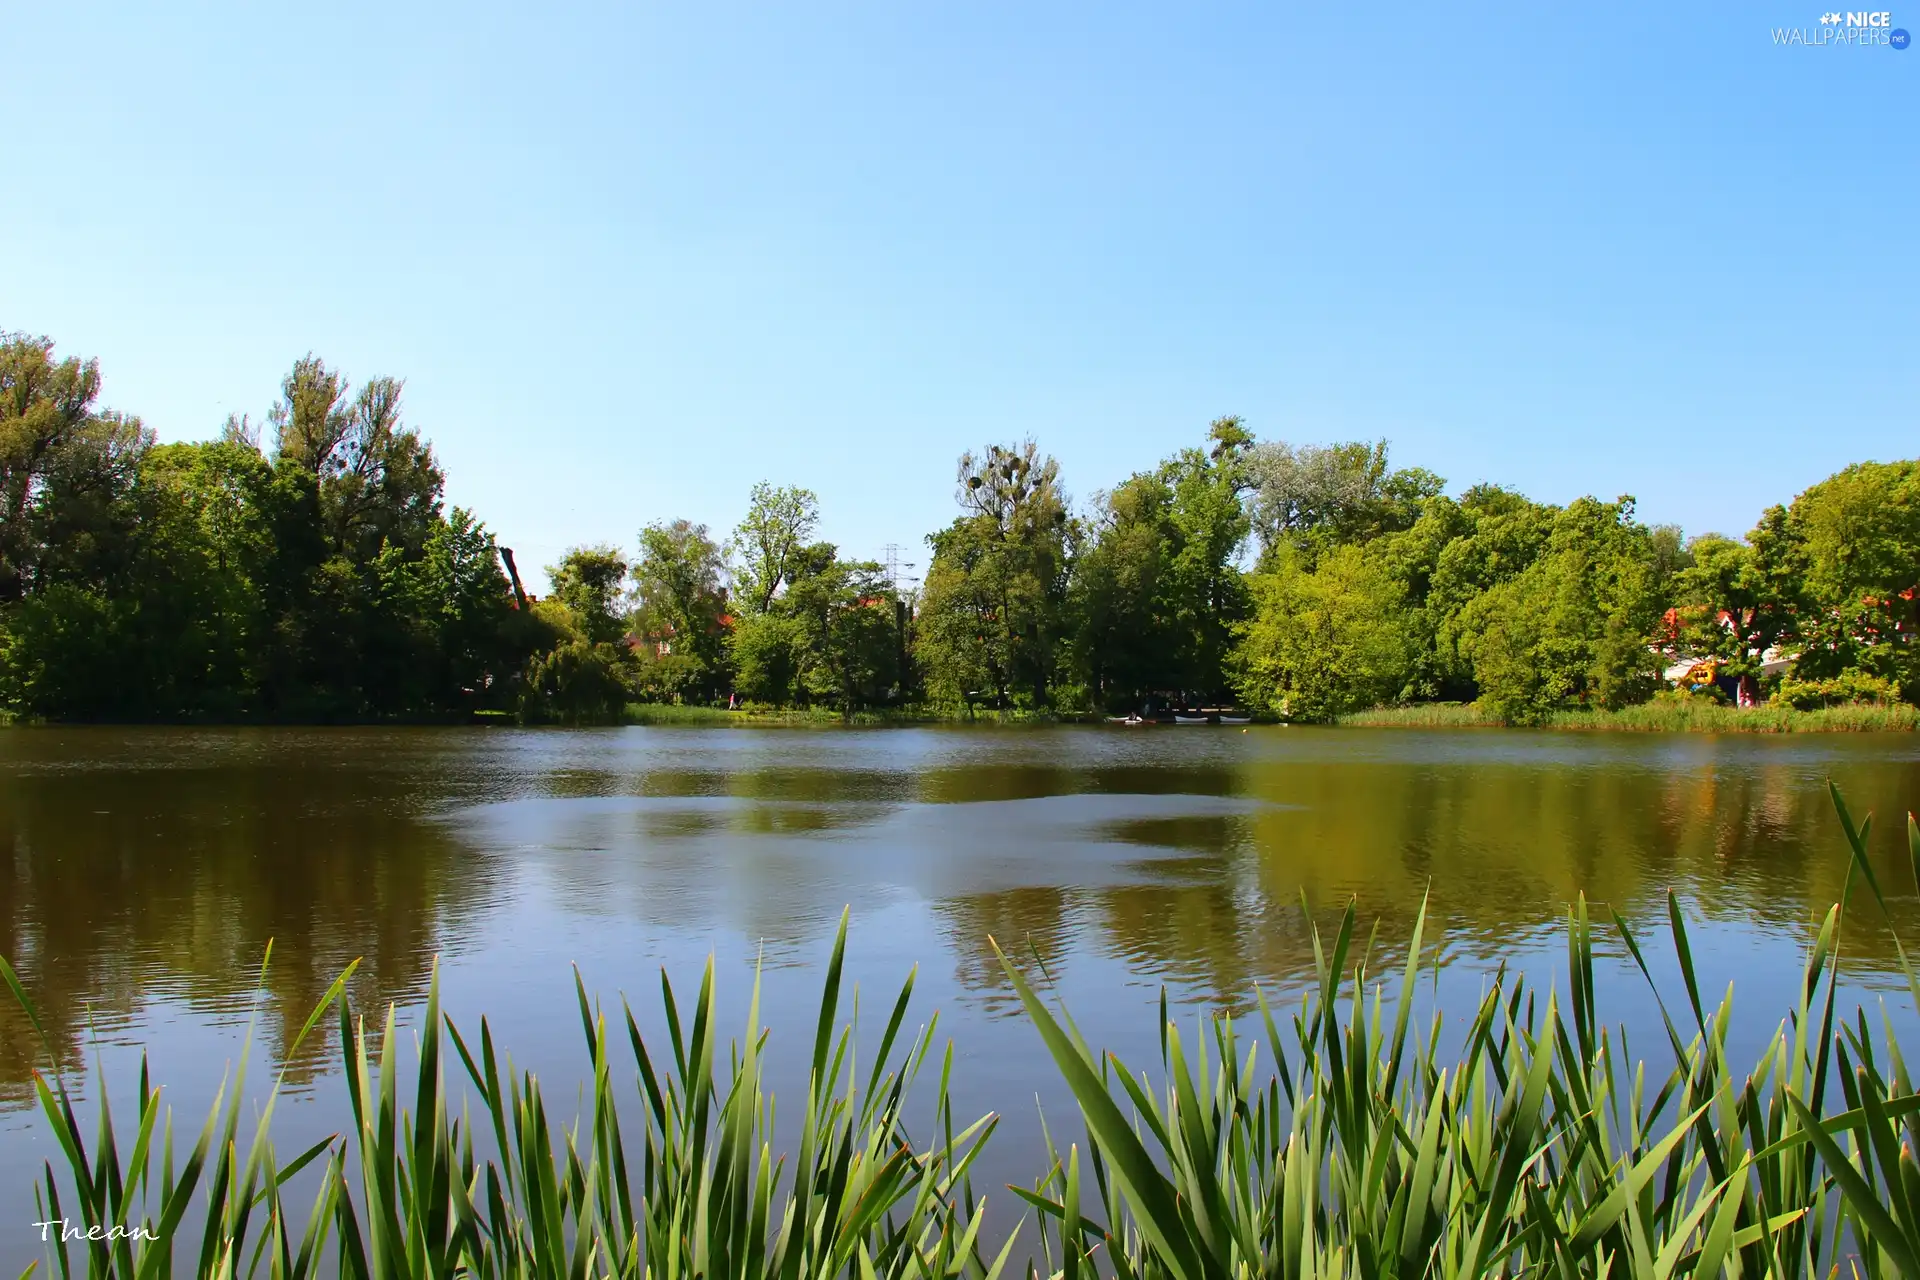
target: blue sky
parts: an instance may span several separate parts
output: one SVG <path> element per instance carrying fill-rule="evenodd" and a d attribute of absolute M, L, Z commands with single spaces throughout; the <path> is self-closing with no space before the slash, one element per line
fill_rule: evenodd
<path fill-rule="evenodd" d="M 0 0 L 8 52 L 0 99 L 15 145 L 0 199 L 0 328 L 51 334 L 66 352 L 100 357 L 110 405 L 141 413 L 165 440 L 207 437 L 229 411 L 264 412 L 290 362 L 310 349 L 349 373 L 406 377 L 408 412 L 447 464 L 451 500 L 475 509 L 532 566 L 589 540 L 632 546 L 643 522 L 684 515 L 725 531 L 761 478 L 817 490 L 826 534 L 861 556 L 920 539 L 952 517 L 953 458 L 964 448 L 1035 435 L 1080 498 L 1199 438 L 1211 417 L 1239 412 L 1260 435 L 1305 442 L 1388 437 L 1396 461 L 1553 500 L 1635 493 L 1644 519 L 1731 532 L 1848 461 L 1918 454 L 1920 51 L 1776 47 L 1772 27 L 1819 28 L 1813 4 L 1409 6 L 950 2 L 621 5 L 30 5 Z"/>

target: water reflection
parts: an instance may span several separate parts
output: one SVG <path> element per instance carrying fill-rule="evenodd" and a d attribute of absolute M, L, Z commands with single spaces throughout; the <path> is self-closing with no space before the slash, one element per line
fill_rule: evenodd
<path fill-rule="evenodd" d="M 278 741 L 237 735 L 29 731 L 0 734 L 0 831 L 11 873 L 0 878 L 0 936 L 62 1057 L 72 1062 L 86 1033 L 115 1039 L 139 1033 L 143 1011 L 158 1001 L 218 1023 L 246 1017 L 269 939 L 274 943 L 261 1036 L 275 1057 L 340 970 L 360 958 L 356 997 L 370 1003 L 413 999 L 422 991 L 431 956 L 456 938 L 460 920 L 486 908 L 491 876 L 441 829 L 419 821 L 418 776 L 365 763 L 380 741 L 294 735 Z M 0 1081 L 16 1096 L 42 1054 L 27 1022 L 9 1000 L 0 1005 Z M 300 1081 L 321 1047 L 315 1044 L 290 1076 Z"/>
<path fill-rule="evenodd" d="M 1326 912 L 1355 897 L 1387 963 L 1426 894 L 1457 964 L 1488 965 L 1539 940 L 1577 893 L 1637 921 L 1661 918 L 1669 887 L 1712 923 L 1727 963 L 1784 964 L 1798 951 L 1807 916 L 1841 893 L 1847 868 L 1823 786 L 1829 774 L 1883 820 L 1874 845 L 1888 884 L 1908 886 L 1896 816 L 1920 804 L 1920 758 L 1910 737 L 1765 740 L 1481 733 L 1124 731 L 139 731 L 15 731 L 0 736 L 0 825 L 13 873 L 0 879 L 0 935 L 66 1054 L 76 1052 L 89 1018 L 112 1039 L 233 1018 L 250 996 L 261 950 L 275 940 L 267 981 L 268 1039 L 282 1045 L 340 966 L 362 956 L 361 1003 L 416 1000 L 437 952 L 485 979 L 489 1013 L 522 1002 L 537 1021 L 551 992 L 526 974 L 589 948 L 671 937 L 765 953 L 773 965 L 809 963 L 842 907 L 893 922 L 884 955 L 944 970 L 958 996 L 986 1013 L 1006 1012 L 1010 993 L 987 938 L 1058 970 L 1113 964 L 1130 980 L 1243 1006 L 1256 982 L 1287 986 L 1312 968 L 1301 899 Z M 0 1010 L 0 1084 L 17 1092 L 37 1054 L 20 1018 Z M 1888 937 L 1860 911 L 1850 926 L 1850 952 L 1869 974 L 1890 961 Z M 1098 992 L 1075 1014 L 1096 1040 L 1108 1015 Z M 1115 996 L 1112 1018 L 1135 1017 L 1136 995 Z M 1918 906 L 1908 894 L 1898 908 L 1910 929 Z"/>

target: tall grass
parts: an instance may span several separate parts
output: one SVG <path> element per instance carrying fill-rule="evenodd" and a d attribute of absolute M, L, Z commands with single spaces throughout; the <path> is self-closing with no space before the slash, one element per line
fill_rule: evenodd
<path fill-rule="evenodd" d="M 627 706 L 621 723 L 638 725 L 751 726 L 871 726 L 978 723 L 1007 725 L 1097 722 L 1103 718 L 1088 713 L 976 710 L 922 704 L 904 707 L 862 709 L 847 713 L 824 707 L 779 708 L 756 705 L 733 711 L 715 707 L 635 702 Z"/>
<path fill-rule="evenodd" d="M 1039 1223 L 1028 1274 L 1210 1280 L 1229 1277 L 1635 1277 L 1920 1275 L 1920 1107 L 1892 1027 L 1835 1008 L 1843 905 L 1824 913 L 1778 1030 L 1751 1064 L 1729 1059 L 1732 990 L 1716 1005 L 1703 1000 L 1680 903 L 1668 896 L 1668 929 L 1683 988 L 1676 996 L 1657 987 L 1641 939 L 1616 915 L 1611 924 L 1659 1004 L 1671 1066 L 1649 1068 L 1598 1015 L 1594 923 L 1584 898 L 1568 908 L 1566 987 L 1543 991 L 1519 973 L 1494 975 L 1451 1055 L 1442 1055 L 1442 1015 L 1416 1018 L 1417 988 L 1436 971 L 1421 910 L 1393 998 L 1371 972 L 1351 907 L 1330 935 L 1313 930 L 1317 983 L 1284 1015 L 1260 1000 L 1250 1029 L 1223 1015 L 1183 1033 L 1161 1002 L 1159 1082 L 1088 1046 L 1065 1011 L 1048 1007 L 1020 966 L 1001 958 L 1042 1043 L 1077 1099 L 1085 1133 L 1019 1194 Z M 402 1086 L 393 1010 L 373 1035 L 335 982 L 302 1034 L 337 1013 L 348 1098 L 342 1133 L 280 1164 L 270 1139 L 271 1099 L 251 1132 L 241 1132 L 238 1079 L 182 1157 L 143 1062 L 135 1137 L 123 1153 L 105 1105 L 90 1143 L 58 1073 L 34 1080 L 65 1165 L 44 1172 L 45 1213 L 104 1230 L 137 1225 L 158 1239 L 48 1246 L 59 1275 L 169 1276 L 177 1264 L 202 1275 L 405 1277 L 993 1277 L 1007 1269 L 1019 1232 L 989 1259 L 969 1171 L 996 1126 L 992 1115 L 956 1130 L 948 1093 L 952 1048 L 942 1053 L 927 1124 L 915 1138 L 903 1114 L 912 1081 L 934 1061 L 934 1023 L 903 1039 L 912 977 L 894 1000 L 873 1063 L 857 1070 L 852 1027 L 839 1022 L 845 916 L 824 982 L 796 1151 L 775 1158 L 756 985 L 745 1034 L 721 1056 L 710 963 L 689 1008 L 662 975 L 665 1043 L 648 1043 L 625 1004 L 613 1020 L 575 983 L 591 1075 L 584 1113 L 564 1128 L 554 1124 L 538 1079 L 501 1057 L 485 1020 L 470 1040 L 442 1016 L 432 989 L 411 1080 Z M 1866 855 L 1869 821 L 1856 824 L 1836 790 L 1832 797 L 1857 876 L 1884 913 L 1886 900 Z M 614 1084 L 615 1059 L 629 1059 L 637 1084 L 623 1118 Z M 317 1186 L 304 1210 L 282 1198 L 303 1169 Z M 457 1108 L 444 1079 L 452 1061 L 472 1102 Z M 1910 862 L 1920 887 L 1920 831 L 1908 817 Z M 1920 979 L 1898 948 L 1910 995 L 1920 1004 Z M 10 967 L 3 970 L 18 1000 L 33 1011 Z"/>
<path fill-rule="evenodd" d="M 1473 703 L 1433 702 L 1378 708 L 1346 714 L 1338 718 L 1337 723 L 1343 726 L 1364 727 L 1448 728 L 1483 727 L 1500 727 L 1503 721 Z"/>
<path fill-rule="evenodd" d="M 1613 711 L 1564 710 L 1551 715 L 1542 727 L 1565 730 L 1645 732 L 1780 733 L 1835 732 L 1910 732 L 1920 728 L 1920 708 L 1905 704 L 1849 704 L 1804 711 L 1773 703 L 1750 708 L 1738 708 L 1701 699 L 1690 701 L 1658 701 Z M 1503 721 L 1473 703 L 1424 703 L 1374 709 L 1342 716 L 1337 723 L 1352 727 L 1434 728 L 1498 727 Z"/>

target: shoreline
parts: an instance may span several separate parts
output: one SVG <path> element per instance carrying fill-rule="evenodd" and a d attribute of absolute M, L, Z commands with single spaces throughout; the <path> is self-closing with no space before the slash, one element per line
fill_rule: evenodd
<path fill-rule="evenodd" d="M 1748 733 L 1752 734 L 1902 732 L 1920 731 L 1920 709 L 1906 704 L 1851 704 L 1806 711 L 1768 705 L 1745 709 L 1710 703 L 1699 704 L 1652 702 L 1616 711 L 1565 710 L 1552 713 L 1544 723 L 1531 726 L 1509 726 L 1472 704 L 1437 703 L 1375 709 L 1339 717 L 1334 724 L 1358 728 L 1496 728 L 1523 727 L 1576 732 L 1686 733 Z"/>
<path fill-rule="evenodd" d="M 1469 703 L 1429 703 L 1377 708 L 1347 714 L 1325 723 L 1280 721 L 1257 716 L 1250 727 L 1296 726 L 1359 729 L 1526 729 L 1570 732 L 1791 734 L 1796 733 L 1909 733 L 1920 731 L 1920 708 L 1905 704 L 1852 704 L 1805 711 L 1769 705 L 1744 710 L 1719 704 L 1694 705 L 1655 702 L 1615 711 L 1562 710 L 1535 725 L 1511 725 Z M 538 728 L 698 727 L 789 728 L 959 726 L 1031 727 L 1106 724 L 1111 717 L 1099 713 L 1008 711 L 949 712 L 927 708 L 865 710 L 848 715 L 826 709 L 742 710 L 669 704 L 628 704 L 619 720 L 598 722 L 524 722 L 506 712 L 477 712 L 465 717 L 375 718 L 360 720 L 225 720 L 79 721 L 0 716 L 0 728 L 436 728 L 521 727 Z"/>

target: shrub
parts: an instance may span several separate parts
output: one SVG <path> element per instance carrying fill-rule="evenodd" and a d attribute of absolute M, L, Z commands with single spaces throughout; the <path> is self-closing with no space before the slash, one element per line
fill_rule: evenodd
<path fill-rule="evenodd" d="M 1829 679 L 1804 681 L 1788 678 L 1782 680 L 1776 697 L 1796 710 L 1812 710 L 1851 703 L 1886 705 L 1900 701 L 1898 687 L 1890 680 L 1851 670 Z"/>

